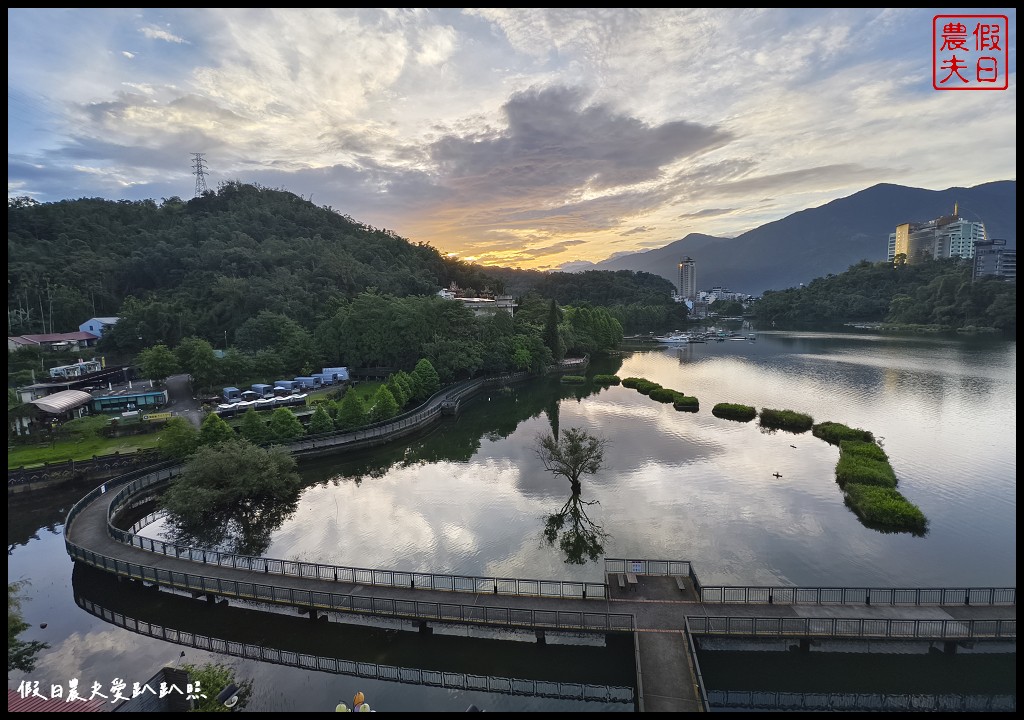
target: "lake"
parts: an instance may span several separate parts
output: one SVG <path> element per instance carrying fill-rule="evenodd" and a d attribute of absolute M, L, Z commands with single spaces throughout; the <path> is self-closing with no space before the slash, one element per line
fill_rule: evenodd
<path fill-rule="evenodd" d="M 569 481 L 546 472 L 536 452 L 538 436 L 577 427 L 608 440 L 603 466 L 582 483 L 586 514 L 602 533 L 607 557 L 690 560 L 703 584 L 910 587 L 1016 586 L 1015 342 L 976 338 L 892 337 L 876 334 L 759 332 L 755 339 L 636 349 L 592 363 L 589 372 L 643 378 L 700 398 L 699 413 L 679 412 L 625 387 L 567 386 L 552 378 L 490 391 L 471 402 L 457 418 L 444 420 L 410 441 L 359 454 L 312 460 L 300 468 L 307 483 L 294 513 L 260 542 L 267 556 L 356 566 L 488 576 L 601 580 L 600 562 L 568 562 L 560 548 L 544 541 L 545 520 L 570 500 Z M 131 633 L 85 613 L 74 602 L 75 591 L 113 603 L 119 597 L 99 578 L 74 578 L 59 533 L 67 509 L 83 490 L 9 502 L 9 579 L 28 578 L 26 620 L 36 626 L 23 637 L 52 643 L 32 677 L 54 683 L 87 676 L 107 684 L 117 671 L 139 681 L 180 652 L 177 645 Z M 868 529 L 846 505 L 833 475 L 839 450 L 807 433 L 765 432 L 756 425 L 714 418 L 710 408 L 719 401 L 794 411 L 873 432 L 888 454 L 903 495 L 922 510 L 930 525 L 923 536 Z M 489 710 L 632 710 L 632 706 L 433 688 L 313 672 L 233 658 L 240 675 L 253 678 L 256 689 L 249 710 L 323 710 L 361 690 L 383 710 L 444 709 L 462 711 L 472 702 Z M 582 681 L 565 667 L 614 666 L 598 683 L 617 686 L 627 674 L 610 652 L 594 663 L 596 648 L 565 646 L 559 658 L 510 659 L 507 668 L 479 648 L 458 650 L 480 660 L 479 674 L 514 677 L 530 672 L 567 683 Z M 427 668 L 437 648 L 410 643 L 391 664 L 384 646 L 395 641 L 371 635 L 353 638 L 368 662 Z M 194 620 L 187 608 L 171 608 L 170 596 L 137 605 L 167 624 Z M 216 627 L 260 643 L 259 622 L 224 617 Z M 161 538 L 167 528 L 157 521 L 142 533 Z M 188 662 L 216 656 L 187 648 Z"/>

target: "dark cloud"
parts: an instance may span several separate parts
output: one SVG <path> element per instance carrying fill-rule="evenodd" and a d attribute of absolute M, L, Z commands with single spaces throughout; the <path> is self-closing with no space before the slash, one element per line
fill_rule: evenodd
<path fill-rule="evenodd" d="M 618 113 L 605 105 L 584 106 L 584 95 L 580 90 L 558 87 L 524 92 L 513 96 L 503 108 L 507 125 L 502 132 L 489 135 L 448 136 L 433 143 L 429 153 L 439 168 L 444 183 L 472 193 L 477 199 L 517 198 L 524 192 L 550 199 L 581 188 L 603 189 L 657 179 L 665 165 L 724 144 L 732 137 L 724 130 L 679 120 L 654 126 Z"/>

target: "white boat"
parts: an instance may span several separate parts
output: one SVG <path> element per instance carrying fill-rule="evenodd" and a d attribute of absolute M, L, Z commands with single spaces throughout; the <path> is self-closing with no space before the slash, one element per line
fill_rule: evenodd
<path fill-rule="evenodd" d="M 686 333 L 678 332 L 674 332 L 661 336 L 657 336 L 654 338 L 657 342 L 665 344 L 671 344 L 675 345 L 680 344 L 686 344 L 690 342 L 690 337 Z"/>

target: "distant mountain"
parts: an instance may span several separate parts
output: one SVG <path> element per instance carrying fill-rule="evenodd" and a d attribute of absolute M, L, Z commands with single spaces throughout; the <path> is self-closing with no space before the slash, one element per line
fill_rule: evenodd
<path fill-rule="evenodd" d="M 768 289 L 785 289 L 833 273 L 843 272 L 860 260 L 881 261 L 886 259 L 888 235 L 901 223 L 925 221 L 950 214 L 957 203 L 961 218 L 984 221 L 989 237 L 1006 239 L 1008 247 L 1016 246 L 1016 180 L 991 182 L 969 188 L 957 187 L 936 191 L 883 183 L 815 208 L 803 210 L 730 239 L 694 233 L 661 248 L 604 260 L 586 268 L 594 270 L 634 270 L 660 275 L 675 283 L 679 260 L 688 255 L 696 261 L 698 287 L 704 290 L 716 286 L 757 295 Z"/>

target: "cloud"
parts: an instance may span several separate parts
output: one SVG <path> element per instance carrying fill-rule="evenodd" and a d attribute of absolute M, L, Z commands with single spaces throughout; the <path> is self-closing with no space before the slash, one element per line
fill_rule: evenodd
<path fill-rule="evenodd" d="M 144 36 L 150 39 L 161 40 L 172 43 L 183 44 L 187 44 L 188 41 L 163 29 L 153 26 L 144 26 L 138 29 Z"/>
<path fill-rule="evenodd" d="M 618 235 L 625 237 L 638 234 L 645 234 L 656 230 L 656 227 L 638 226 L 622 232 Z"/>
<path fill-rule="evenodd" d="M 687 213 L 676 216 L 679 220 L 689 219 L 696 219 L 730 214 L 736 210 L 736 208 L 706 208 L 693 213 Z"/>
<path fill-rule="evenodd" d="M 534 266 L 605 257 L 613 250 L 647 247 L 656 233 L 675 238 L 691 231 L 724 237 L 884 181 L 937 189 L 1015 176 L 1015 87 L 1000 93 L 941 93 L 930 89 L 930 14 L 927 10 L 570 8 L 396 9 L 284 8 L 110 9 L 11 9 L 9 13 L 9 191 L 49 200 L 81 196 L 132 199 L 192 194 L 190 152 L 206 152 L 210 186 L 227 179 L 289 189 L 366 223 L 465 257 L 496 258 L 499 252 Z M 151 41 L 144 52 L 128 51 L 141 33 Z"/>

